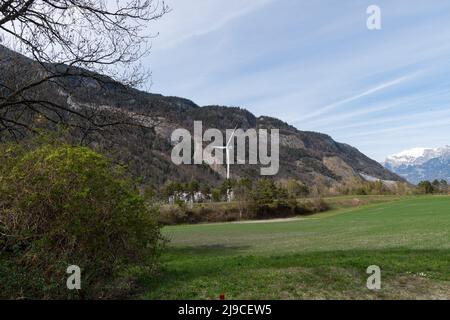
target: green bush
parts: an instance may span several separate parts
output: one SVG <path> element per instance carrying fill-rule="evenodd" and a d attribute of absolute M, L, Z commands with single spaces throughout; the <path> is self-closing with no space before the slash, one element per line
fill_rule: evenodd
<path fill-rule="evenodd" d="M 430 181 L 421 181 L 418 185 L 418 189 L 420 193 L 425 194 L 432 194 L 434 193 L 434 189 L 433 186 Z"/>
<path fill-rule="evenodd" d="M 162 241 L 155 211 L 147 206 L 130 180 L 125 177 L 123 168 L 113 164 L 105 157 L 87 148 L 70 146 L 66 144 L 39 143 L 26 145 L 0 145 L 0 258 L 9 262 L 0 264 L 0 298 L 107 298 L 115 294 L 114 284 L 125 267 L 131 263 L 144 262 L 149 272 L 155 272 Z M 66 287 L 66 268 L 73 263 L 82 269 L 82 291 L 69 291 Z M 10 273 L 8 280 L 4 280 L 5 273 Z"/>
<path fill-rule="evenodd" d="M 313 198 L 312 200 L 308 200 L 305 204 L 305 209 L 310 213 L 317 213 L 326 211 L 330 209 L 329 205 L 321 198 Z"/>

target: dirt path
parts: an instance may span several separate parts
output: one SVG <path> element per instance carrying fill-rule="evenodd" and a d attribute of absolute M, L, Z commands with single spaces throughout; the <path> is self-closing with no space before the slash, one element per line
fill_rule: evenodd
<path fill-rule="evenodd" d="M 289 222 L 303 220 L 315 219 L 314 218 L 300 217 L 293 217 L 291 218 L 269 219 L 263 220 L 256 220 L 238 221 L 230 222 L 230 224 L 251 224 L 268 223 L 272 223 Z"/>

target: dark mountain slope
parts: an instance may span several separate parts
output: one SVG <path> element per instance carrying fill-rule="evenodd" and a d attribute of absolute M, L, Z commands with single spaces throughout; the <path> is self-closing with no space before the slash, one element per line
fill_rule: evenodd
<path fill-rule="evenodd" d="M 43 87 L 46 95 L 69 108 L 80 110 L 96 107 L 108 112 L 120 113 L 141 125 L 110 133 L 106 136 L 94 135 L 88 142 L 91 146 L 103 148 L 128 164 L 136 174 L 143 177 L 146 182 L 161 184 L 168 180 L 188 181 L 193 177 L 213 185 L 223 181 L 224 167 L 194 166 L 175 166 L 170 159 L 171 150 L 170 135 L 175 128 L 185 128 L 192 131 L 194 120 L 203 121 L 203 128 L 233 129 L 236 125 L 244 129 L 253 128 L 280 128 L 280 170 L 275 179 L 295 178 L 311 185 L 319 177 L 331 183 L 354 177 L 359 177 L 363 174 L 384 180 L 403 181 L 400 177 L 384 168 L 378 163 L 370 159 L 351 146 L 334 141 L 331 137 L 320 133 L 300 131 L 285 122 L 269 117 L 257 117 L 245 109 L 235 107 L 213 106 L 200 107 L 193 102 L 183 98 L 162 96 L 125 87 L 101 75 L 96 75 L 95 79 L 80 79 L 76 76 L 60 79 L 61 86 L 51 85 Z M 27 73 L 37 75 L 43 72 L 41 67 L 27 58 L 0 46 L 0 66 L 2 70 L 0 81 L 14 80 L 25 84 L 24 78 Z M 254 165 L 233 166 L 231 171 L 233 178 L 246 176 L 256 178 L 259 174 L 259 168 Z M 31 123 L 35 119 L 30 117 Z"/>

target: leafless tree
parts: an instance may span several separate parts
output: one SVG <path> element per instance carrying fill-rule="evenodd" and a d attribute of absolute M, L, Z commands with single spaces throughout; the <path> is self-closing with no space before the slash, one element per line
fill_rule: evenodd
<path fill-rule="evenodd" d="M 152 0 L 0 0 L 0 44 L 5 46 L 31 59 L 18 59 L 16 55 L 5 53 L 0 61 L 0 67 L 3 71 L 0 75 L 0 134 L 7 131 L 12 137 L 32 129 L 41 121 L 57 124 L 70 122 L 72 126 L 78 126 L 86 132 L 128 122 L 121 112 L 90 107 L 74 107 L 70 102 L 72 88 L 81 85 L 105 86 L 109 83 L 121 83 L 125 87 L 138 87 L 148 79 L 149 74 L 140 64 L 141 58 L 149 53 L 152 38 L 157 35 L 148 32 L 153 22 L 157 20 L 170 10 L 163 1 Z M 49 95 L 57 91 L 59 96 Z"/>

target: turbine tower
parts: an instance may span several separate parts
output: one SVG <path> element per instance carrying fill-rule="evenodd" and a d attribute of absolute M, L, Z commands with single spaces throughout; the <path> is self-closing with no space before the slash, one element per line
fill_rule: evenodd
<path fill-rule="evenodd" d="M 230 179 L 230 152 L 232 149 L 233 148 L 231 144 L 232 141 L 234 136 L 237 129 L 237 126 L 236 126 L 231 135 L 225 146 L 217 147 L 213 147 L 216 149 L 225 150 L 226 152 L 226 161 L 227 169 L 226 178 L 228 182 Z M 230 202 L 232 197 L 231 189 L 228 189 L 227 192 L 227 201 Z"/>

